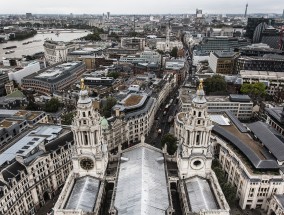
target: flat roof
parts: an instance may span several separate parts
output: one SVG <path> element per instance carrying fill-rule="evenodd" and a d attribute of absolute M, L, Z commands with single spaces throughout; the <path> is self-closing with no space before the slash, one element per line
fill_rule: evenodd
<path fill-rule="evenodd" d="M 154 149 L 144 146 L 139 146 L 123 153 L 121 158 L 121 162 L 119 170 L 115 199 L 114 201 L 114 205 L 120 215 L 133 215 L 146 214 L 165 215 L 166 211 L 170 205 L 169 200 L 168 186 L 165 171 L 164 158 L 162 152 L 159 150 Z"/>
<path fill-rule="evenodd" d="M 198 213 L 203 210 L 214 210 L 219 209 L 218 205 L 216 201 L 214 193 L 213 193 L 207 180 L 198 177 L 194 177 L 186 181 L 186 184 L 189 201 L 190 207 L 192 212 L 197 213 Z"/>
<path fill-rule="evenodd" d="M 28 115 L 27 120 L 32 120 L 41 115 L 43 113 L 41 112 L 37 112 L 31 111 L 29 117 Z"/>
<path fill-rule="evenodd" d="M 27 115 L 26 114 L 29 112 L 25 110 L 21 110 L 17 111 L 14 115 L 15 116 L 23 117 Z"/>
<path fill-rule="evenodd" d="M 9 120 L 5 119 L 1 121 L 0 122 L 0 128 L 8 128 L 15 124 L 17 124 L 17 121 Z"/>
<path fill-rule="evenodd" d="M 214 51 L 213 54 L 219 58 L 232 58 L 237 54 L 234 52 L 220 51 Z"/>
<path fill-rule="evenodd" d="M 78 211 L 81 210 L 84 212 L 93 212 L 94 210 L 95 205 L 98 193 L 100 186 L 100 182 L 98 179 L 88 176 L 85 177 L 77 179 L 70 195 L 67 203 L 65 208 L 64 209 L 70 210 L 74 210 Z"/>
<path fill-rule="evenodd" d="M 133 94 L 131 95 L 124 100 L 124 105 L 127 106 L 133 106 L 139 104 L 139 103 L 143 97 L 144 96 L 136 95 Z"/>
<path fill-rule="evenodd" d="M 84 64 L 80 61 L 73 61 L 75 62 L 71 62 L 63 63 L 59 64 L 59 63 L 52 66 L 48 68 L 41 70 L 37 73 L 32 74 L 24 78 L 25 79 L 35 79 L 44 81 L 49 82 L 56 82 L 62 80 L 62 79 L 71 75 L 76 71 L 75 69 Z"/>
<path fill-rule="evenodd" d="M 251 102 L 251 98 L 247 95 L 235 94 L 230 94 L 230 101 L 235 102 Z"/>

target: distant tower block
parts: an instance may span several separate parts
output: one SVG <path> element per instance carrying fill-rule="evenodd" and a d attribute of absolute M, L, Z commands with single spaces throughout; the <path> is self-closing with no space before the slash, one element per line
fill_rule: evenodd
<path fill-rule="evenodd" d="M 284 8 L 283 11 L 282 17 L 284 20 Z"/>
<path fill-rule="evenodd" d="M 247 15 L 248 4 L 248 2 L 246 5 L 245 14 L 244 16 L 246 19 Z"/>
<path fill-rule="evenodd" d="M 202 18 L 203 17 L 202 10 L 203 9 L 196 9 L 196 18 Z"/>
<path fill-rule="evenodd" d="M 110 12 L 107 12 L 107 19 L 111 18 L 110 17 Z"/>

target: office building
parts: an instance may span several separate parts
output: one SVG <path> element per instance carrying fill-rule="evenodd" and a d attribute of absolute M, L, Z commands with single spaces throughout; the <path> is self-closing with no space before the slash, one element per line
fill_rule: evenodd
<path fill-rule="evenodd" d="M 268 28 L 268 24 L 264 22 L 263 22 L 258 25 L 257 26 L 254 31 L 253 38 L 253 43 L 260 43 L 262 39 L 262 34 L 265 29 Z"/>
<path fill-rule="evenodd" d="M 121 47 L 123 48 L 130 49 L 128 48 L 132 49 L 135 49 L 139 51 L 143 51 L 145 48 L 145 38 L 131 37 L 123 37 L 125 38 L 121 38 Z"/>
<path fill-rule="evenodd" d="M 185 79 L 188 67 L 186 65 L 184 60 L 180 60 L 176 59 L 177 60 L 166 60 L 165 65 L 164 72 L 170 74 L 174 74 L 175 80 L 176 78 L 176 83 L 178 84 L 182 83 Z"/>
<path fill-rule="evenodd" d="M 275 19 L 261 18 L 250 18 L 252 17 L 248 18 L 248 20 L 246 30 L 246 37 L 247 37 L 252 40 L 253 38 L 254 32 L 256 28 L 259 24 L 265 22 L 263 23 L 269 24 L 273 26 L 275 23 Z"/>
<path fill-rule="evenodd" d="M 47 95 L 51 95 L 53 92 L 58 91 L 65 89 L 79 80 L 82 75 L 85 71 L 85 64 L 82 62 L 71 62 L 67 63 L 58 64 L 53 66 L 42 70 L 35 74 L 25 77 L 22 81 L 22 86 L 25 90 L 30 88 L 41 94 Z"/>
<path fill-rule="evenodd" d="M 127 122 L 128 138 L 128 144 L 131 144 L 141 140 L 141 135 L 147 136 L 149 133 L 154 121 L 155 112 L 157 104 L 156 98 L 151 97 L 148 93 L 131 93 L 112 108 L 115 114 L 115 117 L 121 117 Z"/>
<path fill-rule="evenodd" d="M 210 52 L 217 51 L 235 51 L 233 50 L 240 47 L 249 45 L 251 43 L 246 39 L 242 38 L 222 37 L 211 37 L 209 38 L 205 38 L 203 39 L 201 44 L 199 45 L 197 45 L 196 50 L 207 53 L 209 54 Z"/>
<path fill-rule="evenodd" d="M 238 95 L 232 94 L 229 96 L 206 96 L 208 111 L 211 112 L 220 112 L 224 111 L 229 110 L 238 118 L 243 120 L 247 120 L 251 118 L 252 116 L 253 107 L 253 103 L 248 95 Z M 179 92 L 179 110 L 182 112 L 187 112 L 191 109 L 192 101 L 194 97 L 195 90 L 194 89 L 186 88 L 181 88 Z"/>
<path fill-rule="evenodd" d="M 239 48 L 238 51 L 239 52 L 241 56 L 257 56 L 261 57 L 266 54 L 284 55 L 284 51 L 277 49 L 272 48 L 268 45 L 266 44 L 260 43 L 258 44 L 253 44 L 248 46 L 242 47 Z"/>
<path fill-rule="evenodd" d="M 9 82 L 9 78 L 8 73 L 7 71 L 1 71 L 0 69 L 0 96 L 2 96 L 6 95 L 5 84 L 7 84 Z"/>
<path fill-rule="evenodd" d="M 229 75 L 234 74 L 234 64 L 235 60 L 237 57 L 238 56 L 237 53 L 233 52 L 226 52 L 216 51 L 210 53 L 209 64 L 210 69 L 216 74 L 218 74 Z"/>
<path fill-rule="evenodd" d="M 259 71 L 248 70 L 241 70 L 239 74 L 242 80 L 242 83 L 254 83 L 261 82 L 265 84 L 266 88 L 266 92 L 270 95 L 275 95 L 275 94 L 280 92 L 283 91 L 284 87 L 284 73 L 282 72 Z"/>
<path fill-rule="evenodd" d="M 280 38 L 280 34 L 279 30 L 271 26 L 269 26 L 262 32 L 261 39 L 261 43 L 263 43 L 269 45 L 271 48 L 283 50 L 279 41 L 280 40 L 284 38 Z"/>
<path fill-rule="evenodd" d="M 260 57 L 251 57 L 243 56 L 239 57 L 236 61 L 236 72 L 238 73 L 242 70 L 262 71 L 277 72 L 283 72 L 284 64 L 284 56 L 282 55 L 265 54 L 264 56 Z"/>
<path fill-rule="evenodd" d="M 90 87 L 101 86 L 105 86 L 109 87 L 113 86 L 113 85 L 115 81 L 115 79 L 111 77 L 84 77 L 84 81 L 85 85 Z"/>
<path fill-rule="evenodd" d="M 33 18 L 32 13 L 26 13 L 26 19 L 32 19 Z"/>
<path fill-rule="evenodd" d="M 40 67 L 40 63 L 36 61 L 32 62 L 28 62 L 25 66 L 21 67 L 17 67 L 13 69 L 10 70 L 8 74 L 10 82 L 11 81 L 15 81 L 17 84 L 22 85 L 22 80 L 26 77 L 33 74 L 37 73 L 41 69 Z"/>
<path fill-rule="evenodd" d="M 67 61 L 67 57 L 68 53 L 72 52 L 79 48 L 79 45 L 71 42 L 62 42 L 49 40 L 44 42 L 44 53 L 46 61 L 48 65 L 54 65 L 54 64 Z"/>

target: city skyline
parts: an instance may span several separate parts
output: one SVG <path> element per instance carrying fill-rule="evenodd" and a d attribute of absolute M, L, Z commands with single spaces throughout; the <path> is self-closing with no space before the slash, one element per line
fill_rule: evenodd
<path fill-rule="evenodd" d="M 275 13 L 282 14 L 284 3 L 282 0 L 272 0 L 267 3 L 267 1 L 261 0 L 241 0 L 237 2 L 231 2 L 223 0 L 218 0 L 210 3 L 208 0 L 201 0 L 197 2 L 180 0 L 172 1 L 168 0 L 156 1 L 145 0 L 140 2 L 128 0 L 124 0 L 119 2 L 112 0 L 98 1 L 94 2 L 86 0 L 84 5 L 80 2 L 72 2 L 65 0 L 59 1 L 51 0 L 47 2 L 40 2 L 32 0 L 23 1 L 14 0 L 3 3 L 0 9 L 0 14 L 24 14 L 28 12 L 36 14 L 71 14 L 69 13 L 78 14 L 101 14 L 109 11 L 112 14 L 194 14 L 197 7 L 203 9 L 204 13 L 213 14 L 241 14 L 245 12 L 245 6 L 248 2 L 248 14 L 255 13 Z"/>

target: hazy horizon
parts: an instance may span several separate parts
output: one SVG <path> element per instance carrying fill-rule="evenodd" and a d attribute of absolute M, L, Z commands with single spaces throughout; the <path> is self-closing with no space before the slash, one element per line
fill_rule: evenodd
<path fill-rule="evenodd" d="M 194 14 L 196 9 L 199 8 L 203 10 L 203 13 L 212 14 L 243 14 L 245 11 L 245 6 L 248 2 L 248 14 L 253 14 L 257 13 L 264 14 L 282 14 L 284 7 L 284 0 L 272 0 L 268 1 L 260 0 L 241 0 L 237 1 L 219 0 L 212 1 L 208 0 L 201 0 L 197 1 L 189 0 L 177 0 L 173 1 L 169 0 L 158 0 L 154 1 L 146 0 L 141 1 L 125 0 L 118 1 L 116 0 L 101 0 L 93 1 L 89 0 L 72 2 L 67 0 L 56 1 L 56 0 L 43 1 L 27 0 L 24 1 L 20 0 L 8 0 L 10 1 L 2 2 L 0 10 L 0 14 L 10 15 L 11 14 L 23 14 L 27 13 L 40 14 L 71 14 L 69 13 L 78 14 L 88 14 L 97 15 L 109 12 L 112 14 L 121 15 L 142 14 L 140 15 L 155 14 Z"/>

